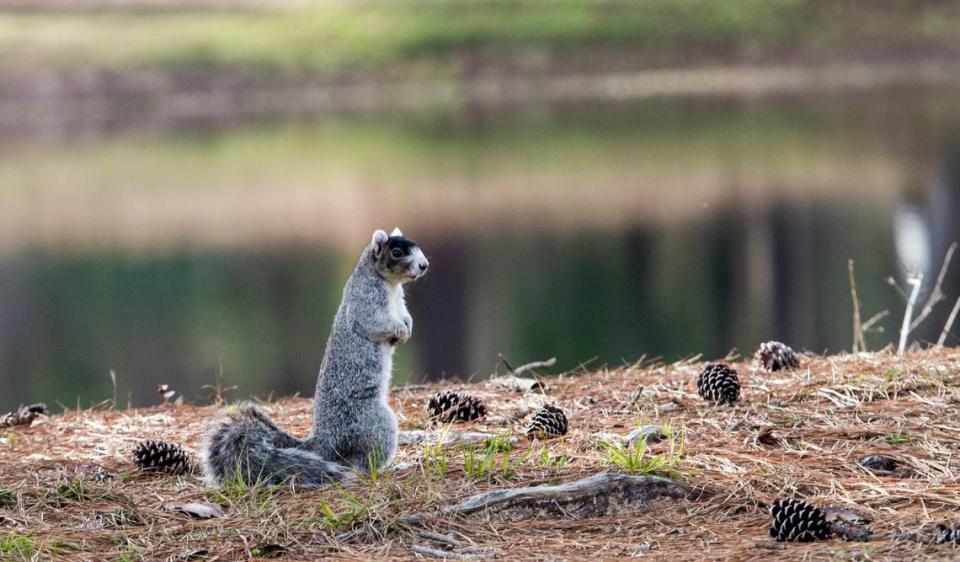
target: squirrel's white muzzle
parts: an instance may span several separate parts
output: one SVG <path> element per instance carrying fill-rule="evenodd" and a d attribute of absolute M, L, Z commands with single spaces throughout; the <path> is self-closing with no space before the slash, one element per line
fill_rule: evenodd
<path fill-rule="evenodd" d="M 429 262 L 419 247 L 413 249 L 411 256 L 411 262 L 409 270 L 410 276 L 414 281 L 425 275 L 429 267 Z"/>

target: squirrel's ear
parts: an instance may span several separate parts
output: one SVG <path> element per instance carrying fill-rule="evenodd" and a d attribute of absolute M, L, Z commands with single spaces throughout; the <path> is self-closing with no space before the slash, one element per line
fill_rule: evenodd
<path fill-rule="evenodd" d="M 384 247 L 388 240 L 388 236 L 385 231 L 379 229 L 374 232 L 372 236 L 371 245 L 373 252 L 374 256 L 379 257 Z"/>
<path fill-rule="evenodd" d="M 399 227 L 395 227 L 393 231 L 391 232 L 390 236 L 397 236 L 402 237 L 403 233 L 400 231 Z"/>

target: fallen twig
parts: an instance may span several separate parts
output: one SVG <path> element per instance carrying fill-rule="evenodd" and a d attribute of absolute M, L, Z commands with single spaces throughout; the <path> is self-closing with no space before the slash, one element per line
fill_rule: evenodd
<path fill-rule="evenodd" d="M 511 510 L 532 511 L 536 514 L 576 518 L 598 516 L 606 513 L 614 502 L 641 502 L 663 497 L 684 498 L 691 495 L 691 489 L 670 479 L 654 476 L 633 476 L 608 472 L 602 472 L 586 478 L 558 485 L 547 485 L 496 490 L 475 495 L 443 510 L 444 514 L 468 515 L 480 511 L 492 510 L 503 511 Z"/>
<path fill-rule="evenodd" d="M 533 390 L 537 390 L 546 391 L 546 385 L 540 380 L 532 378 L 521 378 L 510 374 L 504 376 L 494 377 L 489 380 L 489 384 L 515 392 L 529 392 Z"/>
<path fill-rule="evenodd" d="M 520 366 L 516 368 L 513 367 L 502 353 L 498 354 L 499 359 L 512 375 L 518 376 L 528 371 L 536 369 L 553 367 L 556 363 L 556 356 L 545 360 L 531 362 Z"/>
<path fill-rule="evenodd" d="M 957 242 L 953 242 L 949 247 L 947 251 L 935 284 L 920 313 L 911 324 L 910 331 L 915 330 L 924 319 L 931 313 L 933 309 L 940 301 L 944 300 L 945 296 L 942 290 L 942 284 L 954 253 L 957 248 Z"/>
<path fill-rule="evenodd" d="M 520 366 L 513 370 L 514 376 L 519 376 L 528 371 L 531 371 L 537 369 L 553 367 L 556 363 L 556 357 L 552 357 L 546 360 L 531 362 Z"/>
<path fill-rule="evenodd" d="M 943 346 L 948 335 L 957 316 L 960 311 L 960 298 L 959 296 L 946 322 L 937 343 L 938 346 Z"/>
<path fill-rule="evenodd" d="M 401 445 L 417 445 L 426 443 L 457 444 L 467 444 L 474 443 L 500 437 L 500 435 L 492 433 L 470 432 L 455 432 L 444 430 L 429 431 L 427 430 L 409 430 L 400 432 L 398 442 Z M 515 436 L 507 438 L 513 443 L 519 442 Z"/>
<path fill-rule="evenodd" d="M 453 548 L 456 548 L 462 546 L 460 542 L 450 535 L 447 535 L 430 531 L 423 530 L 416 533 L 422 538 L 447 545 Z"/>
<path fill-rule="evenodd" d="M 551 367 L 556 364 L 556 357 L 552 357 L 546 360 L 531 362 L 514 368 L 501 352 L 498 357 L 502 364 L 506 367 L 510 374 L 503 376 L 496 376 L 490 379 L 490 382 L 497 386 L 510 390 L 522 392 L 527 392 L 533 390 L 537 390 L 546 391 L 546 384 L 533 372 L 534 379 L 520 378 L 519 375 L 535 369 Z"/>
<path fill-rule="evenodd" d="M 416 553 L 444 559 L 468 559 L 468 556 L 452 551 L 447 551 L 423 545 L 412 545 L 410 548 L 411 551 Z"/>
<path fill-rule="evenodd" d="M 498 549 L 482 547 L 472 547 L 458 548 L 455 550 L 444 550 L 424 545 L 412 545 L 409 549 L 413 552 L 424 555 L 445 559 L 474 560 L 484 559 L 485 560 L 498 557 L 500 553 Z"/>

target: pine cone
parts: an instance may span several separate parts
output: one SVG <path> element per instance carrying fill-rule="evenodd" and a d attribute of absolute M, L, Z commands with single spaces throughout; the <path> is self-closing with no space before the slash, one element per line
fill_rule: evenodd
<path fill-rule="evenodd" d="M 938 524 L 936 530 L 934 541 L 938 544 L 942 544 L 951 542 L 956 543 L 960 543 L 960 526 L 955 526 L 951 527 L 942 524 Z"/>
<path fill-rule="evenodd" d="M 799 367 L 799 358 L 793 349 L 782 342 L 774 341 L 768 341 L 760 345 L 755 354 L 754 358 L 757 365 L 762 368 L 768 371 L 778 371 L 786 369 L 794 369 Z"/>
<path fill-rule="evenodd" d="M 434 420 L 443 423 L 458 421 L 466 422 L 478 419 L 486 415 L 486 407 L 479 399 L 474 396 L 447 391 L 438 393 L 429 400 L 427 408 L 429 416 Z"/>
<path fill-rule="evenodd" d="M 17 410 L 7 413 L 0 422 L 0 427 L 10 427 L 20 425 L 29 425 L 37 417 L 41 415 L 49 415 L 49 411 L 47 405 L 43 403 L 37 403 L 26 406 L 20 406 Z"/>
<path fill-rule="evenodd" d="M 724 364 L 707 364 L 698 377 L 697 384 L 700 396 L 706 400 L 719 404 L 733 404 L 738 400 L 740 391 L 739 381 L 735 370 Z"/>
<path fill-rule="evenodd" d="M 543 408 L 536 412 L 528 426 L 526 432 L 527 437 L 531 439 L 544 439 L 566 435 L 568 428 L 568 421 L 564 412 L 558 407 L 551 405 L 545 405 Z"/>
<path fill-rule="evenodd" d="M 775 501 L 770 510 L 773 517 L 773 521 L 769 530 L 769 536 L 779 541 L 811 542 L 830 538 L 833 534 L 823 512 L 817 507 L 801 500 L 791 498 Z"/>
<path fill-rule="evenodd" d="M 163 472 L 175 475 L 190 471 L 192 467 L 187 453 L 177 444 L 151 440 L 144 440 L 133 449 L 134 463 L 143 471 Z"/>

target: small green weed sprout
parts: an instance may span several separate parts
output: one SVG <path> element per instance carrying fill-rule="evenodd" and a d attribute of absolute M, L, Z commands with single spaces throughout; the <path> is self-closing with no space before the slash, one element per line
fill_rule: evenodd
<path fill-rule="evenodd" d="M 615 467 L 626 474 L 642 475 L 657 474 L 661 475 L 674 476 L 679 474 L 678 466 L 683 456 L 682 450 L 685 439 L 685 431 L 681 428 L 679 439 L 677 439 L 676 431 L 668 425 L 664 425 L 662 432 L 671 441 L 670 452 L 660 455 L 648 454 L 647 442 L 640 438 L 632 444 L 606 442 L 602 444 L 608 456 L 602 461 L 607 465 Z"/>
<path fill-rule="evenodd" d="M 0 536 L 0 555 L 17 555 L 25 559 L 34 557 L 39 550 L 31 535 L 12 533 Z"/>
<path fill-rule="evenodd" d="M 499 470 L 504 478 L 509 478 L 513 472 L 510 461 L 509 454 L 513 448 L 513 444 L 508 436 L 497 436 L 487 440 L 484 447 L 469 446 L 465 448 L 464 463 L 465 472 L 472 478 L 482 478 L 487 477 Z M 498 468 L 498 456 L 501 462 Z"/>
<path fill-rule="evenodd" d="M 323 524 L 331 531 L 337 531 L 347 529 L 352 527 L 361 519 L 371 511 L 371 507 L 365 504 L 347 490 L 341 487 L 338 488 L 339 495 L 345 506 L 339 509 L 335 509 L 331 504 L 323 500 L 319 500 L 319 506 L 323 516 Z"/>

